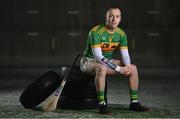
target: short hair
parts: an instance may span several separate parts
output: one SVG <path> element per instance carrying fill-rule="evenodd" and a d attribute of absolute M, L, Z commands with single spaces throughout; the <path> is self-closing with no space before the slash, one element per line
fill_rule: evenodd
<path fill-rule="evenodd" d="M 120 9 L 119 6 L 115 5 L 110 5 L 112 6 L 109 6 L 107 10 L 112 9 Z"/>
<path fill-rule="evenodd" d="M 119 9 L 120 10 L 119 6 L 115 5 L 113 5 L 109 7 L 108 8 L 106 11 L 106 16 L 110 10 L 115 9 Z"/>

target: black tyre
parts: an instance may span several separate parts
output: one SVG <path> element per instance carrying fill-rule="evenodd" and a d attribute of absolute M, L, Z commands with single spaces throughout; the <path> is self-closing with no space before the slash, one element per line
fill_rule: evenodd
<path fill-rule="evenodd" d="M 58 103 L 58 107 L 62 109 L 96 109 L 98 106 L 98 101 L 95 99 L 73 99 L 68 97 L 62 96 L 61 96 L 59 101 Z"/>
<path fill-rule="evenodd" d="M 67 82 L 62 93 L 62 97 L 63 96 L 74 99 L 96 99 L 97 97 L 96 89 L 95 87 L 94 80 L 94 76 L 91 76 L 82 72 L 78 66 L 75 66 L 71 71 L 69 78 L 67 81 Z M 60 70 L 63 72 L 65 69 L 68 69 L 68 66 L 62 67 L 63 70 Z M 60 73 L 62 74 L 64 73 Z"/>
<path fill-rule="evenodd" d="M 56 72 L 52 71 L 48 71 L 36 80 L 33 82 L 24 90 L 19 99 L 22 105 L 26 108 L 33 108 L 40 104 L 42 102 L 53 93 L 60 83 L 61 83 L 62 79 Z"/>
<path fill-rule="evenodd" d="M 75 67 L 74 66 L 70 74 L 69 79 L 68 79 L 63 91 L 61 95 L 60 100 L 58 107 L 65 109 L 88 109 L 97 108 L 97 94 L 95 85 L 94 81 L 95 77 L 93 76 L 91 76 L 82 72 L 78 66 Z M 61 74 L 64 75 L 67 70 L 68 66 L 64 66 L 63 68 L 62 66 Z M 106 98 L 107 90 L 107 83 L 106 81 L 105 94 L 105 100 L 107 103 L 107 96 Z"/>

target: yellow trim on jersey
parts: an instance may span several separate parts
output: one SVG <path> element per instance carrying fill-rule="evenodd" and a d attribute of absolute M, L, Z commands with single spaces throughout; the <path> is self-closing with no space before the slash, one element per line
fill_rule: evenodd
<path fill-rule="evenodd" d="M 120 44 L 118 43 L 109 43 L 111 47 L 112 46 L 118 46 Z"/>
<path fill-rule="evenodd" d="M 128 49 L 128 47 L 126 46 L 120 46 L 120 49 Z"/>
<path fill-rule="evenodd" d="M 104 33 L 105 32 L 109 32 L 107 33 L 111 34 L 115 33 L 117 29 L 114 31 L 110 31 L 108 30 L 106 24 L 105 26 L 101 28 L 98 32 L 100 34 Z M 91 31 L 97 31 L 97 29 L 100 28 L 98 27 L 102 25 L 98 25 L 98 26 L 93 27 Z"/>
<path fill-rule="evenodd" d="M 91 45 L 91 48 L 95 48 L 100 47 L 100 45 Z"/>
<path fill-rule="evenodd" d="M 104 26 L 103 28 L 99 30 L 99 33 L 102 34 L 102 33 L 107 31 Z"/>
<path fill-rule="evenodd" d="M 117 28 L 116 31 L 123 36 L 125 35 L 125 32 L 119 28 Z"/>
<path fill-rule="evenodd" d="M 106 31 L 110 34 L 112 34 L 116 32 L 116 28 L 114 31 L 109 31 L 109 30 L 105 24 L 104 31 Z"/>

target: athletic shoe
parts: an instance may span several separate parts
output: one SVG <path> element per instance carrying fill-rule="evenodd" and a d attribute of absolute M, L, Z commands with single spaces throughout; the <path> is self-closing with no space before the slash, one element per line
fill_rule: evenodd
<path fill-rule="evenodd" d="M 129 110 L 133 111 L 137 111 L 142 112 L 150 111 L 150 109 L 141 105 L 139 102 L 135 102 L 137 103 L 131 103 L 129 106 Z"/>
<path fill-rule="evenodd" d="M 107 109 L 107 105 L 105 104 L 99 104 L 99 108 L 98 112 L 99 114 L 110 115 L 113 113 L 111 112 Z"/>

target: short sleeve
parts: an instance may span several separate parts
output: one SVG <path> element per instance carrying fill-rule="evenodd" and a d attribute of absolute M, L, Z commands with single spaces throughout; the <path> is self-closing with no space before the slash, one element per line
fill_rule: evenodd
<path fill-rule="evenodd" d="M 94 31 L 91 31 L 89 34 L 89 40 L 91 44 L 91 48 L 100 47 L 100 37 L 98 33 Z"/>
<path fill-rule="evenodd" d="M 128 48 L 127 37 L 125 32 L 121 32 L 123 33 L 120 33 L 120 49 L 124 49 Z"/>

